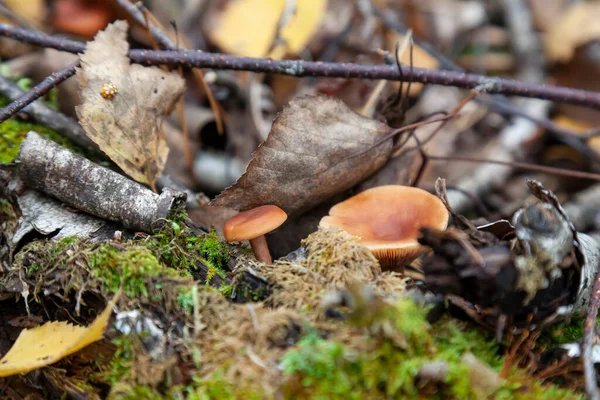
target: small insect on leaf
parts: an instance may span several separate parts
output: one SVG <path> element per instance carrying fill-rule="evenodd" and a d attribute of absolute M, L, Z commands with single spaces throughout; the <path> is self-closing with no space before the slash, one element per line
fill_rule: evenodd
<path fill-rule="evenodd" d="M 118 88 L 112 83 L 109 82 L 102 85 L 100 91 L 101 96 L 106 99 L 113 99 L 118 92 Z"/>

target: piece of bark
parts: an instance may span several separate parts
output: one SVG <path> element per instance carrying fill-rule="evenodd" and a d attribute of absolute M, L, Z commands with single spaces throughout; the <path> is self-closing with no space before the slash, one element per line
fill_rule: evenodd
<path fill-rule="evenodd" d="M 22 143 L 18 157 L 18 173 L 20 178 L 27 187 L 52 195 L 70 206 L 107 220 L 119 222 L 126 228 L 150 233 L 161 226 L 161 221 L 182 210 L 185 205 L 186 194 L 165 189 L 160 196 L 141 185 L 113 171 L 97 165 L 86 159 L 31 131 Z"/>
<path fill-rule="evenodd" d="M 21 215 L 18 227 L 12 238 L 11 248 L 21 247 L 21 241 L 28 233 L 35 231 L 45 236 L 51 236 L 56 240 L 71 236 L 90 238 L 94 241 L 111 239 L 118 226 L 109 227 L 108 222 L 83 212 L 75 212 L 63 207 L 61 203 L 34 190 L 28 190 L 19 196 L 17 200 Z"/>

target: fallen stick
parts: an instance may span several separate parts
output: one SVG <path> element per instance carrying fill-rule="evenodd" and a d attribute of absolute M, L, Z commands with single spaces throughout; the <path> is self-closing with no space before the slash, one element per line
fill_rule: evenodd
<path fill-rule="evenodd" d="M 471 89 L 484 87 L 487 94 L 500 94 L 542 99 L 579 105 L 600 110 L 600 93 L 592 91 L 558 86 L 540 84 L 454 71 L 425 69 L 403 65 L 399 68 L 394 65 L 380 65 L 326 62 L 316 62 L 296 60 L 276 60 L 265 58 L 240 57 L 217 53 L 209 53 L 196 50 L 160 51 L 133 49 L 128 54 L 132 62 L 150 65 L 182 66 L 226 70 L 239 70 L 302 77 L 334 77 L 352 79 L 392 80 L 395 81 L 408 80 L 419 83 L 440 85 Z M 0 35 L 28 43 L 76 53 L 83 52 L 86 45 L 79 42 L 62 39 L 6 24 L 0 24 Z M 67 74 L 66 69 L 60 73 Z"/>
<path fill-rule="evenodd" d="M 18 175 L 26 186 L 53 196 L 70 206 L 104 219 L 121 223 L 125 228 L 150 233 L 158 229 L 164 224 L 164 220 L 183 210 L 185 206 L 186 194 L 165 188 L 160 196 L 141 185 L 117 173 L 92 162 L 31 131 L 21 145 L 18 157 Z"/>
<path fill-rule="evenodd" d="M 100 151 L 97 145 L 87 137 L 82 127 L 74 120 L 65 115 L 53 110 L 44 103 L 40 101 L 33 101 L 20 111 L 25 113 L 39 123 L 61 134 L 86 149 L 97 153 Z M 0 94 L 11 101 L 21 100 L 25 99 L 26 93 L 10 80 L 0 76 Z M 30 92 L 37 96 L 34 100 L 43 95 L 38 92 Z M 51 83 L 58 83 L 54 79 Z M 8 111 L 10 115 L 13 115 L 12 111 Z M 53 87 L 48 86 L 48 91 Z"/>

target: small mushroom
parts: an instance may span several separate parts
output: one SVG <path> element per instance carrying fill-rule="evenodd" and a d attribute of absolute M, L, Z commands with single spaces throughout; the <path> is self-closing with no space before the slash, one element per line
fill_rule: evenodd
<path fill-rule="evenodd" d="M 264 235 L 272 231 L 277 228 L 286 221 L 287 215 L 283 210 L 274 205 L 266 205 L 242 212 L 229 219 L 224 226 L 224 236 L 228 242 L 248 240 L 257 260 L 270 264 L 272 260 L 265 237 Z"/>
<path fill-rule="evenodd" d="M 392 269 L 409 264 L 427 249 L 417 242 L 420 228 L 427 227 L 443 230 L 447 227 L 449 214 L 441 200 L 426 191 L 417 188 L 397 185 L 389 185 L 369 189 L 338 204 L 331 208 L 328 216 L 323 217 L 320 222 L 320 226 L 325 227 L 336 226 L 360 238 L 360 243 L 370 249 L 380 263 L 383 268 Z"/>

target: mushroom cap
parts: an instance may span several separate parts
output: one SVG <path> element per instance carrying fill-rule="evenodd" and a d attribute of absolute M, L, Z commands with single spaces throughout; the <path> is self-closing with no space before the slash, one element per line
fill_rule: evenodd
<path fill-rule="evenodd" d="M 321 219 L 320 226 L 325 227 L 336 226 L 351 234 L 359 237 L 361 244 L 369 248 L 378 259 L 383 267 L 391 267 L 410 263 L 427 249 L 417 242 L 421 227 L 429 227 L 443 230 L 448 226 L 449 214 L 441 200 L 428 192 L 418 188 L 396 185 L 388 185 L 369 189 L 334 206 L 330 209 L 329 214 Z"/>
<path fill-rule="evenodd" d="M 261 236 L 272 231 L 277 228 L 286 221 L 287 215 L 282 209 L 274 205 L 264 205 L 240 213 L 229 219 L 224 226 L 224 236 L 228 242 L 250 240 Z"/>

